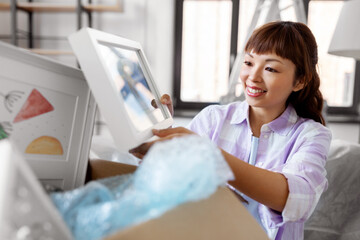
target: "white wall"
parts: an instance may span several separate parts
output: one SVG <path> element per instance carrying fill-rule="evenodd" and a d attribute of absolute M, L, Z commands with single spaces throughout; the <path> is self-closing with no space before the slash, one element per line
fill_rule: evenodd
<path fill-rule="evenodd" d="M 173 36 L 175 0 L 124 0 L 124 12 L 118 13 L 106 12 L 93 14 L 93 27 L 104 31 L 125 37 L 140 42 L 142 45 L 149 62 L 153 75 L 159 86 L 161 93 L 172 93 L 172 84 Z M 57 40 L 49 39 L 47 40 L 35 41 L 35 47 L 67 50 L 71 50 L 66 38 L 70 34 L 77 30 L 76 13 L 34 13 L 34 34 L 38 36 L 53 37 L 62 38 Z M 10 16 L 9 12 L 0 12 L 0 35 L 10 34 Z M 18 24 L 20 30 L 27 30 L 27 16 L 23 11 L 18 11 Z M 76 62 L 74 56 L 62 55 L 53 58 L 69 65 L 76 66 Z M 75 4 L 76 0 L 58 0 L 57 3 L 60 2 L 70 4 Z M 114 3 L 118 0 L 94 0 L 93 2 Z M 19 40 L 20 46 L 26 47 L 26 40 Z M 82 19 L 86 27 L 87 19 L 85 13 Z M 53 0 L 37 0 L 37 2 L 50 2 Z"/>
<path fill-rule="evenodd" d="M 328 125 L 333 135 L 333 139 L 340 139 L 352 142 L 359 143 L 360 143 L 360 122 L 359 124 L 339 123 L 329 123 Z"/>
<path fill-rule="evenodd" d="M 142 45 L 151 67 L 154 77 L 158 84 L 161 93 L 172 93 L 174 34 L 175 0 L 124 0 L 124 13 L 95 13 L 93 16 L 93 23 L 95 28 L 134 40 L 139 41 Z M 54 48 L 70 50 L 70 46 L 67 42 L 66 37 L 70 34 L 76 31 L 76 13 L 34 13 L 34 27 L 35 35 L 50 37 L 62 37 L 63 40 L 43 40 L 35 42 L 35 47 L 48 48 Z M 358 143 L 360 127 L 355 124 L 334 124 L 329 124 L 330 129 L 332 130 L 334 139 L 342 139 Z M 0 13 L 0 35 L 10 34 L 10 13 L 5 11 Z M 19 10 L 18 15 L 18 25 L 20 29 L 26 30 L 27 26 L 27 15 Z M 67 64 L 75 66 L 76 62 L 74 56 L 60 56 L 55 58 Z M 189 119 L 183 118 L 178 118 L 174 125 L 181 126 L 186 125 Z M 75 5 L 76 0 L 60 0 L 56 2 L 74 3 Z M 99 2 L 99 1 L 107 3 L 115 2 L 117 0 L 93 0 Z M 26 41 L 22 40 L 19 45 L 26 46 Z M 44 2 L 51 2 L 51 0 L 37 0 Z M 84 14 L 83 20 L 86 25 L 86 17 Z"/>

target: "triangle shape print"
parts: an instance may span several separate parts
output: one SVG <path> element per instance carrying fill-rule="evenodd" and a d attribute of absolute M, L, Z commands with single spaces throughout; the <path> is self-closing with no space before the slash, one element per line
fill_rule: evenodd
<path fill-rule="evenodd" d="M 48 101 L 38 90 L 34 89 L 33 89 L 26 101 L 17 115 L 14 120 L 14 123 L 29 119 L 34 117 L 54 110 L 54 108 Z"/>

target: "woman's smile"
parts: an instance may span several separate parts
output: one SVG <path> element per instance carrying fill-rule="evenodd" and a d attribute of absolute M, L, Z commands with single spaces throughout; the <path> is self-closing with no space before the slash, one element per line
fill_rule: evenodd
<path fill-rule="evenodd" d="M 257 97 L 261 96 L 267 92 L 267 91 L 264 90 L 260 88 L 247 86 L 246 88 L 248 96 L 253 97 Z"/>
<path fill-rule="evenodd" d="M 296 91 L 302 88 L 302 86 L 296 83 L 298 82 L 295 78 L 295 74 L 296 66 L 291 60 L 283 58 L 273 53 L 268 53 L 258 54 L 251 51 L 245 54 L 244 59 L 244 63 L 240 71 L 240 77 L 244 88 L 246 100 L 250 106 L 262 111 L 266 111 L 268 116 L 278 116 L 286 109 L 286 102 L 290 94 L 294 91 Z"/>

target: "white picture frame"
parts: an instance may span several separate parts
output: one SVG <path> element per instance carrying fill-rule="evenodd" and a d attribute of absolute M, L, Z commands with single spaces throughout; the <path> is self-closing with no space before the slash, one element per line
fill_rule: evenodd
<path fill-rule="evenodd" d="M 24 157 L 13 143 L 6 138 L 0 141 L 0 151 L 1 155 L 0 168 L 0 239 L 51 239 L 72 240 L 73 238 L 71 233 L 58 211 L 34 174 Z"/>
<path fill-rule="evenodd" d="M 113 137 L 115 144 L 120 151 L 126 152 L 131 148 L 136 146 L 150 139 L 153 135 L 151 129 L 158 129 L 167 128 L 171 126 L 173 122 L 172 116 L 166 106 L 160 103 L 160 95 L 153 77 L 147 60 L 140 43 L 125 38 L 89 28 L 84 28 L 69 36 L 70 44 L 77 58 L 91 89 L 100 111 Z M 153 97 L 158 108 L 154 110 L 154 108 L 149 105 Z"/>
<path fill-rule="evenodd" d="M 96 109 L 96 104 L 81 70 L 61 64 L 55 61 L 5 43 L 0 43 L 0 122 L 11 139 L 22 153 L 40 181 L 62 189 L 67 190 L 83 185 L 85 181 Z"/>

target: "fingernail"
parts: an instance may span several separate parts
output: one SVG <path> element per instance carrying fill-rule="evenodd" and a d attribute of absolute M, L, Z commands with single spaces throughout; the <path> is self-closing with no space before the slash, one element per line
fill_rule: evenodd
<path fill-rule="evenodd" d="M 169 102 L 169 99 L 168 98 L 163 96 L 161 99 L 161 101 L 165 103 L 166 104 L 170 103 Z"/>
<path fill-rule="evenodd" d="M 157 129 L 152 129 L 153 134 L 155 134 L 159 133 L 159 130 Z"/>

